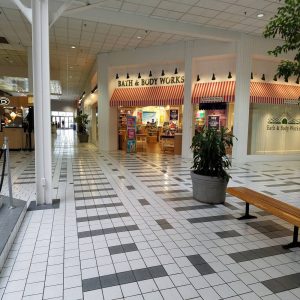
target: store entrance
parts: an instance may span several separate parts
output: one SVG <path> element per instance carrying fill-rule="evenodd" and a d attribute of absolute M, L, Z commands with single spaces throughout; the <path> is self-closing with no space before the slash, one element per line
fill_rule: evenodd
<path fill-rule="evenodd" d="M 182 111 L 182 106 L 168 106 L 129 107 L 125 108 L 119 108 L 118 125 L 119 145 L 119 149 L 129 152 L 141 152 L 160 153 L 181 154 Z M 128 128 L 128 117 L 134 117 L 134 128 L 135 134 L 132 134 L 132 128 Z"/>
<path fill-rule="evenodd" d="M 66 112 L 52 111 L 51 114 L 51 122 L 56 125 L 58 129 L 73 129 L 74 123 L 74 116 L 72 112 Z"/>

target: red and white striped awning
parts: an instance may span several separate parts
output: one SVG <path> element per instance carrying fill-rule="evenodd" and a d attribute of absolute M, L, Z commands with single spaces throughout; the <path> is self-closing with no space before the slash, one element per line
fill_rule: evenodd
<path fill-rule="evenodd" d="M 234 101 L 235 91 L 235 81 L 226 81 L 222 82 L 214 82 L 200 83 L 196 83 L 193 90 L 192 99 L 192 104 L 201 103 L 224 102 L 232 102 Z"/>
<path fill-rule="evenodd" d="M 295 101 L 297 103 L 300 96 L 300 85 L 292 85 L 276 83 L 254 82 L 250 82 L 250 102 L 254 103 L 281 104 L 291 104 Z M 192 103 L 197 104 L 197 103 L 226 102 L 233 102 L 235 98 L 235 81 L 227 81 L 223 82 L 219 82 L 197 83 L 194 88 L 192 96 Z"/>
<path fill-rule="evenodd" d="M 176 105 L 182 105 L 184 96 L 184 88 L 183 84 L 179 84 L 181 85 L 161 86 L 142 87 L 126 88 L 116 88 L 114 91 L 110 101 L 110 106 L 126 106 L 130 107 L 139 106 L 153 106 Z"/>
<path fill-rule="evenodd" d="M 250 102 L 253 103 L 281 104 L 287 104 L 287 103 L 291 104 L 294 100 L 296 104 L 300 96 L 300 85 L 292 85 L 272 83 L 256 82 L 251 82 L 250 87 Z"/>

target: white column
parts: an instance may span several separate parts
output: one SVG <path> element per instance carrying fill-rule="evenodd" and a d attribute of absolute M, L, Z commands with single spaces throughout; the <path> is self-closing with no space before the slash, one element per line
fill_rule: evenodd
<path fill-rule="evenodd" d="M 32 47 L 28 47 L 27 50 L 27 62 L 28 62 L 27 66 L 27 70 L 29 86 L 29 93 L 32 94 L 33 92 L 33 76 L 32 55 Z"/>
<path fill-rule="evenodd" d="M 190 147 L 192 142 L 193 132 L 193 106 L 191 102 L 192 92 L 192 52 L 193 42 L 191 41 L 187 41 L 185 47 L 185 71 L 184 94 L 184 108 L 183 112 L 182 131 L 182 158 L 192 158 L 192 153 Z"/>
<path fill-rule="evenodd" d="M 51 141 L 50 118 L 50 82 L 49 59 L 49 37 L 48 4 L 48 0 L 32 0 L 32 37 L 33 77 L 34 111 L 34 118 L 35 124 L 34 128 L 35 138 L 35 158 L 36 180 L 36 190 L 37 204 L 52 204 L 52 190 Z"/>
<path fill-rule="evenodd" d="M 237 49 L 236 72 L 236 85 L 235 94 L 234 115 L 234 119 L 233 134 L 237 137 L 238 141 L 234 141 L 233 154 L 233 158 L 235 162 L 242 162 L 246 161 L 247 157 L 248 134 L 249 118 L 250 90 L 250 79 L 252 64 L 252 42 L 249 36 L 241 35 L 241 39 L 237 41 Z"/>
<path fill-rule="evenodd" d="M 117 115 L 117 107 L 110 107 L 109 103 L 111 94 L 110 81 L 109 62 L 109 58 L 107 54 L 102 54 L 97 56 L 98 80 L 98 89 L 99 93 L 98 100 L 98 134 L 99 150 L 104 151 L 108 151 L 117 150 L 118 140 Z"/>

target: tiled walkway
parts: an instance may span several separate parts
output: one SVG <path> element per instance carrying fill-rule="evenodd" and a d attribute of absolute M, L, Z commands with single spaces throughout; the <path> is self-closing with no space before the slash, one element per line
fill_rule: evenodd
<path fill-rule="evenodd" d="M 53 198 L 61 200 L 55 209 L 28 211 L 0 277 L 0 296 L 3 300 L 26 299 L 93 299 L 172 299 L 202 299 L 206 300 L 221 299 L 282 299 L 287 300 L 300 299 L 300 249 L 285 250 L 280 246 L 291 241 L 292 226 L 257 209 L 252 209 L 259 219 L 247 221 L 235 220 L 244 212 L 244 203 L 232 197 L 227 197 L 225 205 L 213 206 L 200 203 L 192 199 L 189 170 L 190 162 L 175 156 L 150 154 L 129 155 L 121 152 L 101 153 L 92 145 L 73 146 L 73 131 L 61 131 L 53 144 Z M 229 186 L 248 186 L 300 207 L 300 161 L 287 162 L 257 163 L 235 166 L 231 169 L 232 179 Z M 11 153 L 14 188 L 14 197 L 29 201 L 34 200 L 34 153 Z"/>

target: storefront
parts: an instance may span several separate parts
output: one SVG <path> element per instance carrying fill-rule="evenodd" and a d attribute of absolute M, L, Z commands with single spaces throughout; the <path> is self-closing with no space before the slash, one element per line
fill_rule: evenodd
<path fill-rule="evenodd" d="M 300 108 L 299 103 L 300 89 L 300 85 L 294 85 L 274 83 L 251 82 L 250 89 L 250 101 L 249 124 L 248 149 L 248 155 L 265 155 L 288 154 L 300 154 Z"/>
<path fill-rule="evenodd" d="M 199 131 L 204 126 L 211 128 L 219 129 L 221 127 L 226 127 L 232 131 L 233 127 L 234 105 L 235 85 L 235 81 L 226 81 L 222 82 L 218 82 L 196 83 L 193 90 L 192 98 L 192 102 L 194 105 L 194 116 L 195 132 Z"/>
<path fill-rule="evenodd" d="M 132 151 L 165 152 L 177 154 L 181 154 L 182 114 L 183 116 L 183 86 L 184 76 L 173 76 L 174 79 L 169 81 L 168 77 L 164 77 L 164 82 L 171 82 L 178 81 L 182 84 L 161 85 L 157 86 L 127 87 L 120 87 L 115 89 L 110 101 L 110 106 L 118 106 L 118 141 L 119 149 L 123 150 Z M 133 131 L 128 129 L 128 117 L 134 117 L 135 121 L 134 130 L 136 134 L 128 133 Z M 158 82 L 161 78 L 152 78 L 153 85 Z M 138 83 L 145 84 L 145 80 L 141 79 L 140 81 L 135 81 L 136 86 Z M 122 85 L 122 80 L 117 84 Z"/>
<path fill-rule="evenodd" d="M 0 144 L 3 144 L 4 137 L 8 138 L 10 149 L 19 150 L 29 150 L 33 149 L 34 145 L 33 124 L 33 107 L 32 98 L 28 97 L 14 97 L 11 96 L 7 97 L 0 97 L 1 130 L 0 133 Z"/>

